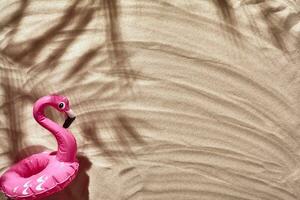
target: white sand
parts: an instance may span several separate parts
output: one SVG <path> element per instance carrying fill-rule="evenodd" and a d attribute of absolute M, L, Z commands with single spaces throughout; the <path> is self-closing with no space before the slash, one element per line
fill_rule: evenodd
<path fill-rule="evenodd" d="M 77 118 L 71 128 L 78 141 L 82 169 L 77 179 L 69 188 L 49 199 L 108 200 L 118 199 L 169 200 L 206 199 L 293 200 L 300 199 L 300 139 L 299 135 L 300 109 L 300 58 L 299 47 L 300 32 L 299 1 L 285 0 L 256 1 L 252 0 L 213 1 L 209 0 L 122 0 L 115 4 L 115 0 L 83 1 L 75 5 L 75 1 L 58 0 L 12 1 L 0 0 L 0 142 L 0 169 L 5 170 L 16 157 L 25 156 L 38 151 L 43 148 L 56 149 L 56 141 L 47 131 L 38 126 L 32 116 L 32 105 L 39 97 L 55 92 L 69 97 Z M 64 120 L 56 111 L 49 111 L 48 115 L 59 123 Z"/>

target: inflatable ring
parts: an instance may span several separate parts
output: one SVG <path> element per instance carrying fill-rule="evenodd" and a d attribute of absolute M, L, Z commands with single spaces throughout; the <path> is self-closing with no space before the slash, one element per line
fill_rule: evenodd
<path fill-rule="evenodd" d="M 69 106 L 69 102 L 66 97 L 57 95 L 51 95 L 40 98 L 34 105 L 33 112 L 35 120 L 42 126 L 51 132 L 56 138 L 58 145 L 58 150 L 54 152 L 44 152 L 37 154 L 35 154 L 22 160 L 8 169 L 0 178 L 0 190 L 7 196 L 12 199 L 25 200 L 39 199 L 60 191 L 70 184 L 70 183 L 76 176 L 79 168 L 79 164 L 76 158 L 77 148 L 76 141 L 71 132 L 67 129 L 75 119 L 75 116 Z M 61 112 L 65 113 L 67 117 L 63 126 L 57 124 L 44 116 L 44 110 L 46 106 L 51 106 Z"/>

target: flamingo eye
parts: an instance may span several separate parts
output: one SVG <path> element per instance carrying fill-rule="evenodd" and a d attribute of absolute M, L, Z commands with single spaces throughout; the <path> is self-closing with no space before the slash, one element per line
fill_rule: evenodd
<path fill-rule="evenodd" d="M 61 104 L 60 102 L 58 106 L 60 109 L 64 109 L 65 107 L 65 103 L 61 102 Z"/>

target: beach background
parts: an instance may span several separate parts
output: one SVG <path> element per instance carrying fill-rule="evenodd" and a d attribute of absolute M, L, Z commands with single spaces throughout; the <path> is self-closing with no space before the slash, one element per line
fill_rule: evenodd
<path fill-rule="evenodd" d="M 46 199 L 59 200 L 132 200 L 136 199 L 163 200 L 219 199 L 226 200 L 300 200 L 300 51 L 300 0 L 294 0 L 81 0 L 50 0 L 0 0 L 0 169 L 1 173 L 17 160 L 46 149 L 57 149 L 55 138 L 36 123 L 32 116 L 32 105 L 39 97 L 53 93 L 58 93 L 69 97 L 72 109 L 78 116 L 70 128 L 78 142 L 78 157 L 81 167 L 77 179 L 66 190 Z M 62 125 L 64 116 L 49 108 L 46 115 Z"/>

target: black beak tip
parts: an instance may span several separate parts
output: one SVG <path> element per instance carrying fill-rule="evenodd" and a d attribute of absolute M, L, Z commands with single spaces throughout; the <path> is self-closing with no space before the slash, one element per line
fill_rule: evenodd
<path fill-rule="evenodd" d="M 69 117 L 68 116 L 63 125 L 64 128 L 68 128 L 72 123 L 75 119 L 76 117 L 71 118 Z"/>

